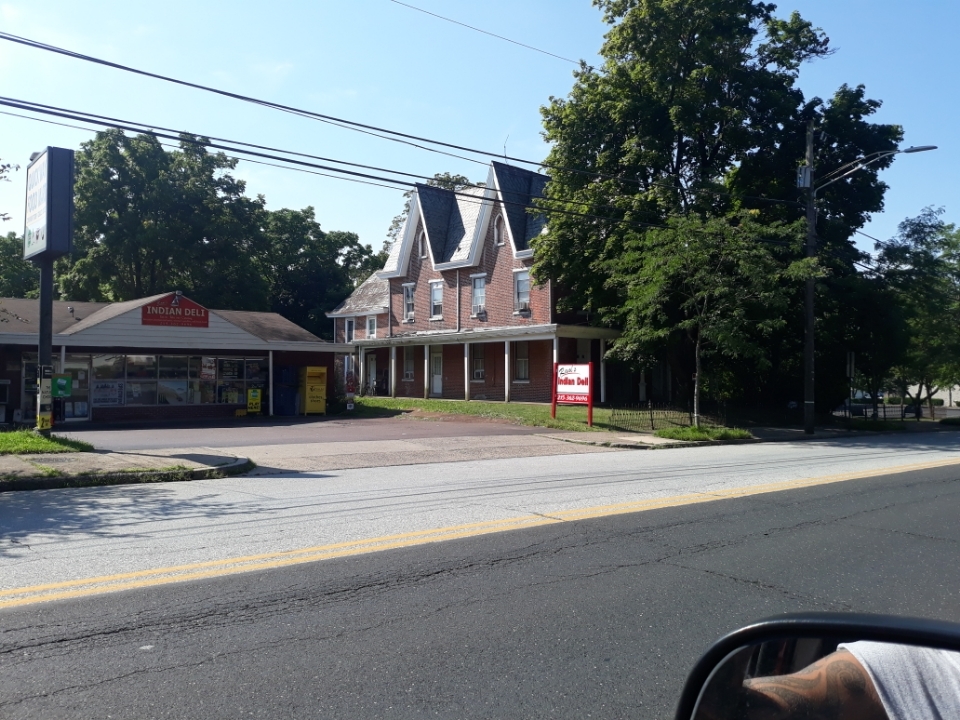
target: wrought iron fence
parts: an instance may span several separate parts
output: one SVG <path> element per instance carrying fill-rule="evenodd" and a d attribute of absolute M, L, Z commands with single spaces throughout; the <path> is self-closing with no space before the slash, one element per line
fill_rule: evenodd
<path fill-rule="evenodd" d="M 615 407 L 610 408 L 610 416 L 608 422 L 611 426 L 621 430 L 636 432 L 651 431 L 673 427 L 684 427 L 693 425 L 693 415 L 691 410 L 663 404 L 647 403 L 633 406 Z M 700 414 L 700 423 L 710 425 L 724 425 L 721 418 L 712 415 Z"/>

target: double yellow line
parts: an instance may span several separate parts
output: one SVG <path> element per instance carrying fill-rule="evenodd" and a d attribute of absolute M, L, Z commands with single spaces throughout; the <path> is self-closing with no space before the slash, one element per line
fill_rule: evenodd
<path fill-rule="evenodd" d="M 290 551 L 267 553 L 39 585 L 0 591 L 0 608 L 5 608 L 92 595 L 275 568 L 341 557 L 361 555 L 385 550 L 566 522 L 737 498 L 859 479 L 960 464 L 959 458 L 880 469 L 672 496 L 561 511 L 548 515 L 531 515 L 465 524 L 310 547 Z"/>

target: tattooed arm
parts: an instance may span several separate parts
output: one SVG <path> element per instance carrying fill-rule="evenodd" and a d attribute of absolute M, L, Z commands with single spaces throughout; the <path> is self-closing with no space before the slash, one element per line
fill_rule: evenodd
<path fill-rule="evenodd" d="M 867 672 L 851 653 L 845 650 L 840 650 L 791 675 L 753 678 L 744 682 L 744 693 L 741 697 L 742 707 L 748 720 L 785 720 L 789 719 L 820 720 L 887 720 L 887 716 L 871 679 Z"/>

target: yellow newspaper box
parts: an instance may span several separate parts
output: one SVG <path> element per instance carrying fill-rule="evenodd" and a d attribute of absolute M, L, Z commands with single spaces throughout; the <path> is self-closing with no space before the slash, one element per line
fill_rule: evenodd
<path fill-rule="evenodd" d="M 326 414 L 327 372 L 327 367 L 305 367 L 300 369 L 299 390 L 301 402 L 300 409 L 302 414 Z"/>

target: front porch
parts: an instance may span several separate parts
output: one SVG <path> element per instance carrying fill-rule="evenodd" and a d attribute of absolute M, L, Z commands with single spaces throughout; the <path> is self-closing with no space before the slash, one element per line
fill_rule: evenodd
<path fill-rule="evenodd" d="M 549 325 L 532 328 L 413 334 L 372 340 L 357 340 L 358 354 L 359 385 L 367 394 L 397 397 L 530 402 L 551 402 L 554 363 L 595 363 L 594 392 L 600 403 L 607 402 L 606 362 L 603 358 L 609 342 L 617 336 L 616 331 L 578 326 Z"/>

